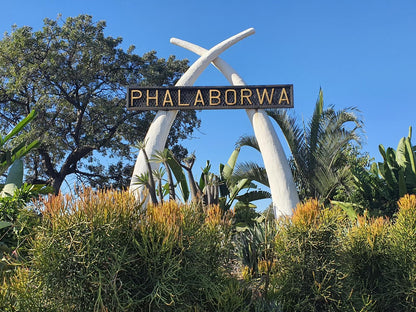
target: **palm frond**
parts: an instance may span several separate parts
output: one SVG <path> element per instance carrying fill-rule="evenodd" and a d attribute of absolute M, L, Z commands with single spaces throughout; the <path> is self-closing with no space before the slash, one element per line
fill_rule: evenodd
<path fill-rule="evenodd" d="M 306 161 L 308 162 L 308 166 L 312 171 L 315 166 L 314 155 L 315 151 L 319 146 L 319 139 L 323 130 L 322 129 L 323 106 L 324 104 L 323 97 L 323 93 L 322 89 L 320 89 L 318 98 L 316 102 L 314 112 L 305 134 L 307 142 L 307 150 Z"/>
<path fill-rule="evenodd" d="M 251 191 L 241 195 L 237 196 L 236 199 L 244 203 L 250 203 L 253 201 L 260 200 L 264 199 L 271 198 L 271 193 L 263 190 L 254 190 L 256 191 Z"/>
<path fill-rule="evenodd" d="M 284 110 L 275 109 L 273 110 L 266 110 L 267 114 L 277 123 L 281 130 L 285 138 L 293 156 L 295 159 L 298 158 L 299 154 L 303 147 L 304 143 L 303 133 L 302 129 L 298 126 L 295 118 L 288 115 L 288 113 Z"/>
<path fill-rule="evenodd" d="M 234 173 L 232 177 L 232 179 L 237 179 L 235 180 L 246 178 L 251 181 L 255 181 L 262 184 L 266 186 L 269 186 L 267 175 L 265 168 L 253 162 L 243 162 L 245 163 L 238 164 Z"/>
<path fill-rule="evenodd" d="M 257 150 L 258 151 L 260 151 L 257 140 L 256 140 L 255 136 L 241 136 L 236 143 L 236 147 L 239 148 L 246 146 L 251 147 Z"/>

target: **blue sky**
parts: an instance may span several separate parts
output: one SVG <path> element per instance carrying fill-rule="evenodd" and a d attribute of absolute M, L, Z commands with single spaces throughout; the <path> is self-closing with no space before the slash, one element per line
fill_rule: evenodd
<path fill-rule="evenodd" d="M 334 105 L 338 109 L 354 106 L 359 109 L 365 124 L 365 141 L 362 149 L 379 161 L 378 144 L 396 147 L 400 138 L 407 135 L 409 126 L 415 126 L 416 108 L 416 1 L 406 0 L 294 1 L 248 1 L 244 0 L 176 1 L 91 0 L 53 1 L 36 1 L 2 1 L 0 15 L 0 32 L 9 31 L 14 23 L 18 26 L 28 25 L 37 30 L 43 25 L 43 17 L 55 18 L 61 13 L 63 18 L 86 13 L 92 15 L 95 20 L 105 20 L 107 24 L 106 34 L 115 37 L 123 37 L 123 46 L 135 45 L 138 55 L 154 49 L 159 57 L 167 57 L 172 54 L 181 59 L 186 57 L 192 63 L 198 58 L 190 52 L 169 43 L 169 39 L 174 36 L 208 48 L 241 31 L 253 27 L 257 33 L 238 43 L 222 54 L 222 58 L 235 68 L 248 84 L 294 84 L 294 113 L 301 120 L 309 120 L 320 88 L 323 88 L 325 105 Z M 219 162 L 226 162 L 238 138 L 242 135 L 252 135 L 252 130 L 245 111 L 213 111 L 200 113 L 203 127 L 184 143 L 190 151 L 195 151 L 198 160 L 197 169 L 209 158 L 217 169 Z M 229 83 L 212 67 L 206 70 L 194 85 L 225 85 Z M 241 160 L 262 161 L 258 154 L 245 148 L 241 154 Z"/>

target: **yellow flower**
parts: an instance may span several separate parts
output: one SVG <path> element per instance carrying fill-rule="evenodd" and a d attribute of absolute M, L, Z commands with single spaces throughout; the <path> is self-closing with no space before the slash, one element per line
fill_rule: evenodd
<path fill-rule="evenodd" d="M 315 199 L 310 199 L 304 203 L 302 203 L 298 204 L 294 213 L 292 217 L 292 221 L 294 225 L 306 226 L 311 225 L 316 223 L 317 219 L 318 216 L 321 210 L 321 204 Z"/>
<path fill-rule="evenodd" d="M 222 216 L 222 212 L 221 208 L 217 205 L 214 205 L 207 208 L 206 213 L 205 223 L 207 224 L 215 227 L 221 223 Z"/>
<path fill-rule="evenodd" d="M 398 205 L 400 210 L 406 210 L 415 209 L 416 207 L 416 195 L 412 194 L 413 195 L 406 194 L 398 201 Z"/>

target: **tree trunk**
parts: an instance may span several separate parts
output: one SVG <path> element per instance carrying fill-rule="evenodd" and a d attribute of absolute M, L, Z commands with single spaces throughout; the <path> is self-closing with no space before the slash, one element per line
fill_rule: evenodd
<path fill-rule="evenodd" d="M 189 182 L 191 191 L 192 201 L 197 201 L 200 196 L 201 196 L 201 192 L 197 186 L 196 182 L 195 182 L 191 168 L 183 167 L 187 172 Z"/>
<path fill-rule="evenodd" d="M 52 186 L 54 190 L 54 194 L 57 195 L 59 194 L 62 184 L 65 179 L 65 178 L 60 175 L 58 175 L 58 176 L 52 179 L 52 181 L 51 186 Z"/>

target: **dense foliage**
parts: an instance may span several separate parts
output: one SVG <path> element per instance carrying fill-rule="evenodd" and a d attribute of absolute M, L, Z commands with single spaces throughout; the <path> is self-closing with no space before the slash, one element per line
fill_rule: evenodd
<path fill-rule="evenodd" d="M 199 206 L 179 205 L 173 201 L 157 206 L 149 206 L 146 210 L 127 192 L 94 192 L 86 190 L 76 198 L 60 196 L 49 198 L 41 208 L 43 216 L 42 225 L 36 229 L 36 236 L 33 240 L 32 260 L 28 264 L 30 269 L 25 276 L 20 270 L 15 276 L 18 282 L 13 282 L 10 288 L 3 288 L 0 306 L 3 311 L 14 311 L 11 307 L 23 312 L 30 305 L 30 311 L 192 311 L 196 310 L 207 311 L 242 311 L 250 299 L 248 295 L 241 297 L 241 290 L 235 286 L 237 282 L 227 272 L 230 249 L 230 221 L 223 216 L 218 206 L 203 209 Z M 27 282 L 27 291 L 34 291 L 29 302 L 25 294 L 16 293 L 15 284 Z"/>
<path fill-rule="evenodd" d="M 14 268 L 19 265 L 18 260 L 26 255 L 27 237 L 31 234 L 31 230 L 35 224 L 39 221 L 36 213 L 32 210 L 26 209 L 26 205 L 40 194 L 44 194 L 50 191 L 45 185 L 33 185 L 24 183 L 24 161 L 21 159 L 41 142 L 37 140 L 30 142 L 21 137 L 24 129 L 37 114 L 33 110 L 27 117 L 22 120 L 14 127 L 10 131 L 6 136 L 0 135 L 0 174 L 8 170 L 4 183 L 0 187 L 0 276 L 5 276 L 14 272 Z"/>
<path fill-rule="evenodd" d="M 364 207 L 360 210 L 367 209 L 374 215 L 383 215 L 392 216 L 397 210 L 396 202 L 405 194 L 416 194 L 416 146 L 413 146 L 411 141 L 412 129 L 410 126 L 408 136 L 400 139 L 396 149 L 390 147 L 386 148 L 380 143 L 379 149 L 382 161 L 372 163 L 370 168 L 364 168 L 359 166 L 353 167 L 353 173 L 355 178 L 356 190 L 348 200 L 354 202 Z"/>
<path fill-rule="evenodd" d="M 268 209 L 262 214 L 255 211 L 252 201 L 269 196 L 267 192 L 254 190 L 253 180 L 267 185 L 267 177 L 260 165 L 250 163 L 236 166 L 241 145 L 257 146 L 254 138 L 242 138 L 226 164 L 221 164 L 219 174 L 214 174 L 208 161 L 197 183 L 192 172 L 195 157 L 178 160 L 176 153 L 166 149 L 148 157 L 148 166 L 153 161 L 163 164 L 163 168 L 142 175 L 139 180 L 148 190 L 152 203 L 140 203 L 127 191 L 103 190 L 112 185 L 121 188 L 127 184 L 128 170 L 122 161 L 106 169 L 94 162 L 95 155 L 129 156 L 130 144 L 140 139 L 152 118 L 152 113 L 127 113 L 124 108 L 124 85 L 129 84 L 172 84 L 187 67 L 187 61 L 157 59 L 154 52 L 139 56 L 119 48 L 121 38 L 104 37 L 105 22 L 93 23 L 90 16 L 83 15 L 63 21 L 45 20 L 44 30 L 33 32 L 30 27 L 15 28 L 0 41 L 0 173 L 8 176 L 0 192 L 0 311 L 13 311 L 311 311 L 416 311 L 416 147 L 411 145 L 411 127 L 408 136 L 400 140 L 397 149 L 379 147 L 383 161 L 371 164 L 370 158 L 359 151 L 361 124 L 354 108 L 337 111 L 332 107 L 324 109 L 321 90 L 312 117 L 303 127 L 285 112 L 273 110 L 268 113 L 282 129 L 292 153 L 290 160 L 302 203 L 297 206 L 293 216 L 276 219 Z M 32 200 L 48 189 L 41 185 L 23 184 L 23 157 L 34 148 L 39 148 L 29 159 L 31 181 L 48 181 L 58 191 L 67 174 L 82 176 L 99 189 L 83 188 L 74 195 L 58 195 Z M 200 123 L 192 111 L 177 118 L 169 144 L 173 145 Z M 28 124 L 36 116 L 35 109 L 38 115 L 36 124 Z M 143 150 L 144 141 L 137 147 Z"/>
<path fill-rule="evenodd" d="M 99 156 L 119 157 L 129 160 L 132 154 L 130 146 L 143 138 L 155 113 L 128 112 L 125 107 L 126 86 L 135 84 L 160 86 L 173 84 L 187 68 L 187 61 L 176 60 L 173 55 L 167 59 L 157 58 L 154 50 L 141 56 L 133 53 L 133 46 L 126 51 L 121 47 L 122 39 L 105 36 L 104 32 L 106 25 L 104 21 L 94 22 L 91 16 L 81 15 L 74 18 L 68 18 L 64 21 L 45 19 L 43 29 L 35 32 L 29 27 L 13 28 L 11 33 L 6 33 L 0 43 L 0 130 L 6 132 L 32 110 L 36 110 L 38 114 L 29 134 L 32 138 L 40 138 L 42 142 L 37 151 L 27 162 L 33 182 L 48 182 L 58 192 L 64 179 L 70 174 L 74 174 L 84 181 L 106 186 L 111 182 L 120 187 L 126 179 L 125 163 L 117 163 L 108 168 L 96 161 Z M 168 144 L 172 147 L 194 130 L 199 124 L 195 111 L 181 112 L 174 122 Z"/>
<path fill-rule="evenodd" d="M 289 218 L 282 218 L 275 223 L 273 240 L 268 239 L 268 248 L 257 254 L 257 272 L 246 263 L 242 270 L 243 276 L 265 294 L 269 303 L 273 303 L 284 311 L 414 311 L 416 307 L 415 301 L 416 285 L 415 237 L 416 227 L 416 195 L 406 195 L 398 203 L 399 210 L 394 219 L 378 218 L 371 218 L 365 215 L 355 219 L 350 217 L 338 207 L 325 207 L 316 200 L 310 200 L 298 206 L 294 215 Z M 261 240 L 263 236 L 263 247 L 266 240 L 264 234 L 256 234 L 257 248 L 262 246 Z M 267 226 L 267 221 L 263 219 L 257 227 Z M 271 249 L 272 253 L 265 253 Z"/>
<path fill-rule="evenodd" d="M 312 115 L 307 122 L 301 121 L 287 113 L 287 110 L 267 110 L 268 115 L 278 124 L 290 149 L 291 154 L 289 160 L 300 199 L 317 198 L 328 202 L 334 198 L 340 188 L 347 192 L 351 192 L 352 182 L 352 175 L 351 168 L 360 162 L 360 155 L 357 155 L 356 150 L 361 141 L 361 132 L 363 124 L 359 117 L 355 108 L 349 108 L 337 110 L 332 106 L 324 107 L 323 93 L 321 89 Z M 257 164 L 249 162 L 239 166 L 238 173 L 241 177 L 246 177 L 264 184 L 269 185 L 264 168 Z M 236 144 L 240 146 L 249 146 L 259 149 L 255 137 L 246 137 L 241 138 Z"/>
<path fill-rule="evenodd" d="M 31 254 L 12 275 L 4 276 L 0 294 L 0 308 L 5 311 L 268 311 L 414 311 L 416 287 L 416 239 L 416 195 L 405 195 L 398 203 L 399 210 L 393 219 L 373 218 L 364 215 L 353 219 L 337 206 L 325 207 L 316 200 L 311 200 L 299 205 L 294 215 L 276 220 L 269 214 L 256 219 L 254 225 L 233 230 L 233 215 L 224 216 L 218 205 L 207 208 L 196 205 L 180 205 L 171 201 L 157 206 L 149 205 L 145 211 L 128 193 L 108 191 L 95 193 L 88 189 L 74 197 L 62 195 L 48 198 L 40 207 L 43 215 L 40 226 L 32 225 Z"/>

